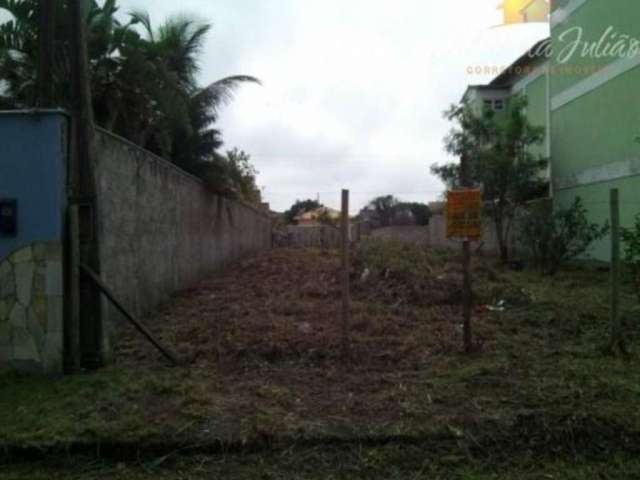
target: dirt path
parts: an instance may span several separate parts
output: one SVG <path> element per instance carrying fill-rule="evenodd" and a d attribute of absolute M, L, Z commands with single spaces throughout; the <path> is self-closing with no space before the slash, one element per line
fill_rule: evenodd
<path fill-rule="evenodd" d="M 397 310 L 387 305 L 361 300 L 357 294 L 353 306 L 354 366 L 348 369 L 340 356 L 341 333 L 339 312 L 340 298 L 338 279 L 339 260 L 335 253 L 325 254 L 315 250 L 283 249 L 231 266 L 219 275 L 178 297 L 146 323 L 167 344 L 173 346 L 182 358 L 195 358 L 190 375 L 213 379 L 208 386 L 205 381 L 201 388 L 214 388 L 217 396 L 224 391 L 226 407 L 232 409 L 235 416 L 252 415 L 262 410 L 266 422 L 272 411 L 279 417 L 285 412 L 294 428 L 299 417 L 344 420 L 367 423 L 374 417 L 381 426 L 395 422 L 405 416 L 408 405 L 401 406 L 398 397 L 416 389 L 416 383 L 433 355 L 453 350 L 457 335 L 454 309 L 441 306 L 427 312 L 416 309 Z M 151 367 L 162 364 L 157 354 L 132 332 L 123 329 L 124 338 L 117 352 L 118 364 L 130 368 Z"/>

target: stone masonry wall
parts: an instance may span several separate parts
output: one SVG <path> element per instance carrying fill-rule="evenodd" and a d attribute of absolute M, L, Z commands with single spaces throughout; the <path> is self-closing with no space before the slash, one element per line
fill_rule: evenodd
<path fill-rule="evenodd" d="M 63 293 L 62 252 L 59 243 L 35 243 L 14 252 L 0 261 L 0 367 L 10 367 L 24 371 L 43 372 L 61 372 L 63 353 Z"/>

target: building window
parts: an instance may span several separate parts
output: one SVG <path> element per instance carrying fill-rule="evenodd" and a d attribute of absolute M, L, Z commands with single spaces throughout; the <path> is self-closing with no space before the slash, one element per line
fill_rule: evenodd
<path fill-rule="evenodd" d="M 484 108 L 498 112 L 501 112 L 505 110 L 505 100 L 503 99 L 487 99 L 483 100 Z"/>

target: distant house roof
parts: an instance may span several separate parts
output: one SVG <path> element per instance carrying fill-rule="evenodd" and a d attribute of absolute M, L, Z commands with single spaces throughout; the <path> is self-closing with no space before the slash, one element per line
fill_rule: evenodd
<path fill-rule="evenodd" d="M 550 11 L 550 4 L 548 0 L 504 0 L 497 8 L 503 11 L 504 16 L 503 21 L 505 25 L 520 23 L 541 22 L 547 22 Z"/>
<path fill-rule="evenodd" d="M 299 214 L 295 217 L 295 221 L 300 222 L 311 222 L 320 220 L 323 216 L 328 216 L 329 219 L 333 220 L 337 220 L 341 217 L 341 212 L 332 209 L 327 207 L 321 207 L 314 210 L 309 211 Z"/>
<path fill-rule="evenodd" d="M 499 88 L 510 87 L 513 83 L 514 78 L 522 75 L 525 70 L 533 64 L 538 62 L 542 59 L 546 58 L 551 39 L 547 38 L 537 42 L 511 65 L 487 85 L 488 88 Z"/>
<path fill-rule="evenodd" d="M 549 0 L 530 0 L 521 11 L 524 17 L 524 22 L 546 22 L 549 18 L 551 6 Z"/>
<path fill-rule="evenodd" d="M 476 90 L 488 92 L 509 91 L 510 87 L 506 86 L 479 85 L 469 85 L 465 91 L 462 97 L 463 102 L 469 99 L 469 95 L 471 91 Z"/>

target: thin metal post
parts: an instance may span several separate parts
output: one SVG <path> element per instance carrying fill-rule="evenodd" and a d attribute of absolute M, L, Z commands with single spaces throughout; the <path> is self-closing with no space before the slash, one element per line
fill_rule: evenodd
<path fill-rule="evenodd" d="M 352 361 L 351 353 L 350 322 L 350 251 L 349 228 L 349 190 L 342 190 L 341 235 L 342 246 L 341 244 L 342 256 L 342 326 L 343 334 L 342 343 L 344 359 L 349 363 Z"/>

